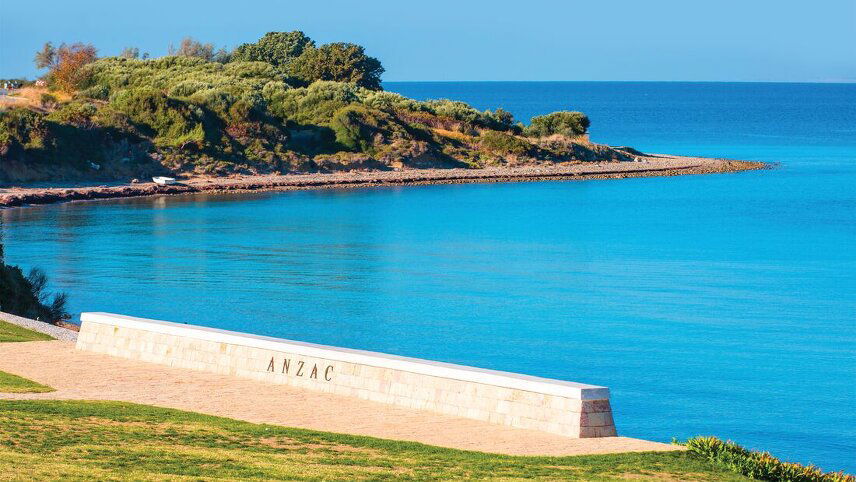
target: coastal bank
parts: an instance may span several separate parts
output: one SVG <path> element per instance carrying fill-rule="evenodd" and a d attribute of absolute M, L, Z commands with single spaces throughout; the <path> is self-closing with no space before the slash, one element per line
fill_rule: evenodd
<path fill-rule="evenodd" d="M 182 195 L 198 193 L 209 193 L 335 189 L 446 184 L 551 181 L 575 181 L 727 173 L 770 168 L 768 163 L 713 158 L 661 155 L 640 155 L 635 162 L 584 162 L 554 165 L 468 169 L 412 169 L 381 171 L 358 171 L 331 173 L 232 176 L 226 177 L 201 176 L 189 177 L 174 185 L 158 185 L 152 182 L 126 183 L 36 183 L 27 185 L 0 187 L 0 208 L 42 205 L 65 202 L 167 195 Z"/>

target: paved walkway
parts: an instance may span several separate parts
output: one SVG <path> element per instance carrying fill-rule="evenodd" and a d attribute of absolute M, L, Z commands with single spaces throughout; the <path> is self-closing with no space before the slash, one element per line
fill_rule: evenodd
<path fill-rule="evenodd" d="M 174 408 L 254 422 L 417 442 L 453 448 L 516 455 L 572 455 L 642 451 L 676 450 L 672 445 L 622 437 L 575 439 L 540 432 L 493 425 L 484 422 L 408 409 L 346 397 L 202 372 L 192 371 L 75 350 L 72 343 L 60 341 L 0 343 L 0 370 L 18 375 L 55 388 L 55 392 L 40 394 L 0 394 L 0 399 L 72 399 L 125 401 Z"/>

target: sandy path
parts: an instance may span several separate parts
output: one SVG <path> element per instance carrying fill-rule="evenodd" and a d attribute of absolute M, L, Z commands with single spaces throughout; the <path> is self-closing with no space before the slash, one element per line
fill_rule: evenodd
<path fill-rule="evenodd" d="M 453 448 L 516 455 L 572 455 L 642 451 L 677 450 L 675 446 L 624 437 L 574 439 L 556 435 L 489 424 L 484 422 L 407 409 L 346 397 L 219 375 L 173 368 L 75 350 L 71 343 L 59 341 L 0 344 L 0 370 L 19 375 L 56 388 L 56 392 L 41 394 L 0 394 L 0 399 L 73 399 L 126 401 L 192 411 L 255 422 L 400 440 L 407 440 Z"/>

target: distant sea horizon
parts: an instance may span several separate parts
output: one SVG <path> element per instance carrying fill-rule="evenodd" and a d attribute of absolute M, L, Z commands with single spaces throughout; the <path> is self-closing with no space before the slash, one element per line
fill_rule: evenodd
<path fill-rule="evenodd" d="M 731 174 L 595 181 L 504 183 L 129 199 L 6 210 L 0 214 L 7 263 L 44 268 L 55 287 L 68 292 L 70 311 L 106 311 L 543 376 L 610 387 L 618 434 L 665 442 L 697 435 L 717 435 L 795 462 L 814 463 L 826 470 L 856 471 L 856 385 L 856 83 L 679 82 L 659 81 L 437 81 L 384 83 L 385 89 L 418 99 L 447 98 L 465 101 L 480 109 L 506 108 L 522 121 L 557 110 L 579 110 L 591 117 L 591 140 L 650 152 L 775 162 L 774 169 Z"/>
<path fill-rule="evenodd" d="M 756 80 L 386 80 L 381 84 L 385 85 L 411 83 L 421 83 L 425 84 L 440 83 L 673 83 L 696 84 L 839 84 L 843 85 L 856 84 L 856 79 L 851 80 L 845 79 L 835 79 L 833 80 L 799 81 L 778 81 Z"/>

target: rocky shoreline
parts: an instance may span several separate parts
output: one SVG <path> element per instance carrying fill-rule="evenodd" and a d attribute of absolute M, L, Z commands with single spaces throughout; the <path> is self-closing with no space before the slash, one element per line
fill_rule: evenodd
<path fill-rule="evenodd" d="M 638 156 L 637 162 L 585 162 L 567 165 L 533 166 L 475 169 L 416 169 L 392 171 L 367 171 L 336 173 L 294 174 L 259 176 L 207 177 L 189 177 L 174 185 L 161 186 L 150 182 L 146 183 L 65 187 L 61 185 L 43 185 L 0 188 L 0 208 L 41 205 L 73 201 L 201 193 L 303 190 L 308 189 L 349 188 L 438 184 L 483 183 L 558 180 L 584 180 L 722 173 L 769 168 L 766 163 L 694 157 L 659 155 Z"/>

